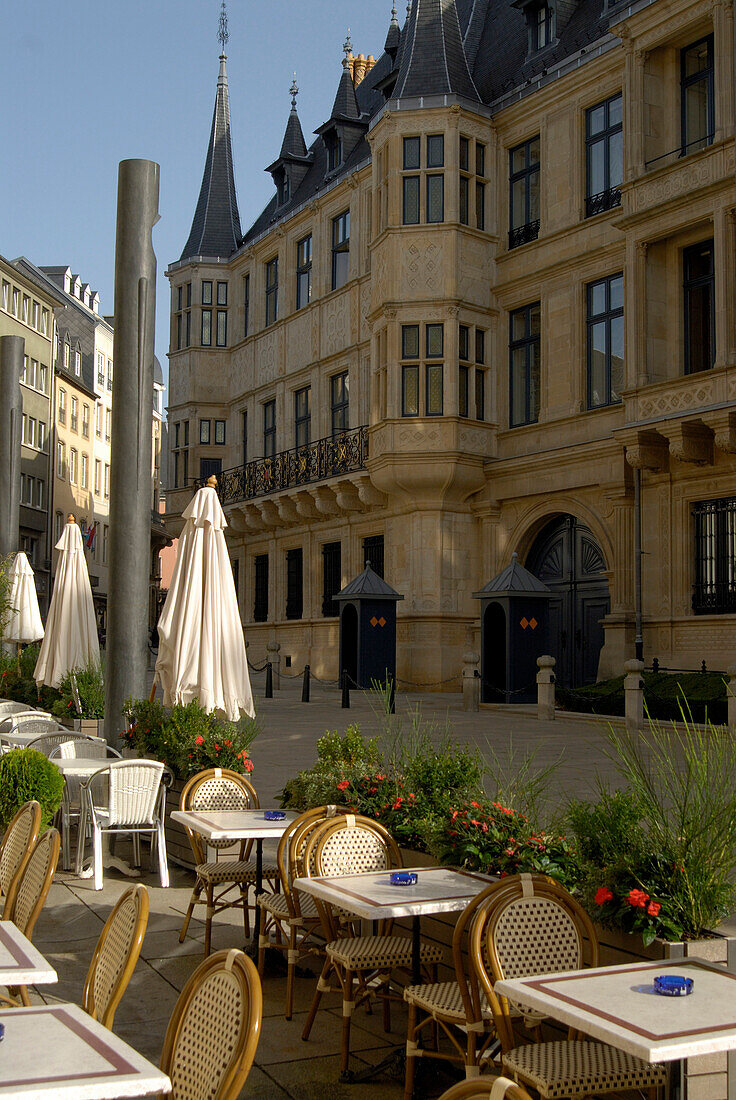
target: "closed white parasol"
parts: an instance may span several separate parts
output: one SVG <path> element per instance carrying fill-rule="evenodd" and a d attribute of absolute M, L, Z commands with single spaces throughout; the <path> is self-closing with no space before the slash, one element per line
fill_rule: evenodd
<path fill-rule="evenodd" d="M 197 700 L 207 712 L 219 712 L 234 722 L 242 715 L 255 715 L 248 671 L 244 639 L 230 561 L 224 535 L 227 523 L 215 489 L 216 480 L 213 476 L 206 486 L 199 490 L 183 513 L 186 524 L 179 538 L 177 558 L 167 598 L 158 624 L 159 650 L 154 679 L 162 685 L 165 705 L 182 704 Z"/>
<path fill-rule="evenodd" d="M 81 535 L 74 516 L 70 515 L 56 547 L 60 552 L 44 638 L 34 672 L 34 678 L 39 686 L 58 687 L 66 673 L 75 668 L 81 668 L 100 661 L 99 645 L 92 593 Z"/>
<path fill-rule="evenodd" d="M 44 629 L 39 609 L 33 571 L 24 552 L 20 551 L 16 555 L 10 573 L 11 586 L 9 600 L 11 608 L 3 637 L 5 641 L 19 645 L 34 642 L 44 637 Z"/>

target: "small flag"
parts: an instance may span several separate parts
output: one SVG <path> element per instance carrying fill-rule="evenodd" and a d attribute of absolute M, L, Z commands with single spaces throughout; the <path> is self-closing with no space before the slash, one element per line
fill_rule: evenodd
<path fill-rule="evenodd" d="M 97 523 L 96 522 L 91 525 L 88 532 L 86 536 L 85 544 L 88 549 L 93 550 L 96 536 Z"/>

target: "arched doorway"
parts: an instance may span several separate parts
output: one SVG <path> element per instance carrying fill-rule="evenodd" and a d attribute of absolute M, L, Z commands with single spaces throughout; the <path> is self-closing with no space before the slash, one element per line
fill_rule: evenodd
<path fill-rule="evenodd" d="M 342 610 L 340 625 L 340 675 L 343 670 L 347 671 L 351 681 L 351 686 L 357 685 L 358 676 L 358 616 L 356 608 L 351 604 L 346 604 Z"/>
<path fill-rule="evenodd" d="M 483 636 L 482 697 L 483 702 L 506 702 L 506 635 L 507 631 L 505 610 L 499 603 L 492 603 L 485 610 L 483 620 Z"/>
<path fill-rule="evenodd" d="M 537 537 L 527 558 L 526 567 L 549 587 L 556 597 L 550 603 L 550 651 L 557 661 L 556 671 L 558 682 L 565 686 L 573 687 L 596 682 L 600 652 L 605 640 L 602 620 L 610 608 L 608 583 L 604 574 L 605 562 L 601 548 L 590 529 L 571 515 L 564 515 L 549 523 Z"/>

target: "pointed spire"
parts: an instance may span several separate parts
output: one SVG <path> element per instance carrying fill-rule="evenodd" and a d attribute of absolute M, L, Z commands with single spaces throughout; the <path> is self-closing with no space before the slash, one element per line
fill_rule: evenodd
<path fill-rule="evenodd" d="M 283 141 L 280 154 L 280 159 L 286 157 L 306 157 L 307 149 L 297 110 L 297 98 L 299 91 L 296 79 L 296 73 L 294 73 L 290 89 L 291 101 L 291 108 Z"/>
<path fill-rule="evenodd" d="M 400 43 L 401 31 L 398 21 L 396 4 L 394 0 L 392 11 L 392 16 L 384 48 L 385 52 L 389 54 L 394 59 Z"/>
<path fill-rule="evenodd" d="M 454 94 L 477 102 L 481 99 L 471 77 L 464 50 L 455 0 L 411 0 L 403 37 L 400 71 L 393 94 L 394 98 L 416 97 L 433 95 Z"/>
<path fill-rule="evenodd" d="M 343 48 L 345 55 L 343 62 L 343 69 L 337 93 L 330 118 L 335 119 L 339 118 L 356 120 L 360 118 L 361 113 L 358 105 L 351 73 L 349 60 L 352 55 L 352 45 L 349 27 Z"/>
<path fill-rule="evenodd" d="M 201 188 L 189 237 L 180 259 L 185 260 L 198 255 L 215 256 L 229 256 L 239 245 L 242 234 L 235 187 L 232 157 L 228 84 L 227 80 L 225 47 L 229 37 L 225 4 L 222 0 L 217 38 L 221 45 L 220 65 L 212 124 Z"/>

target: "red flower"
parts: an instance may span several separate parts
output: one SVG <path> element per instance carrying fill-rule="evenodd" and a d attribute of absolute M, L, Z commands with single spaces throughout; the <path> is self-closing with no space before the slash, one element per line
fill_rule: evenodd
<path fill-rule="evenodd" d="M 595 903 L 600 906 L 612 900 L 614 895 L 608 887 L 603 886 L 596 891 L 595 898 Z"/>
<path fill-rule="evenodd" d="M 337 784 L 337 788 L 340 790 L 345 790 L 350 786 L 349 780 L 346 779 Z"/>
<path fill-rule="evenodd" d="M 636 907 L 645 908 L 646 904 L 649 900 L 649 895 L 643 891 L 636 889 L 632 889 L 627 896 L 627 900 L 632 907 Z"/>
<path fill-rule="evenodd" d="M 395 810 L 399 809 L 402 805 L 403 801 L 402 795 L 401 797 L 400 795 L 394 803 L 392 808 Z"/>
<path fill-rule="evenodd" d="M 199 746 L 200 746 L 204 744 L 204 738 L 202 735 L 198 735 L 195 739 L 195 744 Z"/>
<path fill-rule="evenodd" d="M 647 910 L 648 915 L 655 917 L 658 915 L 661 909 L 661 904 L 650 900 Z"/>

